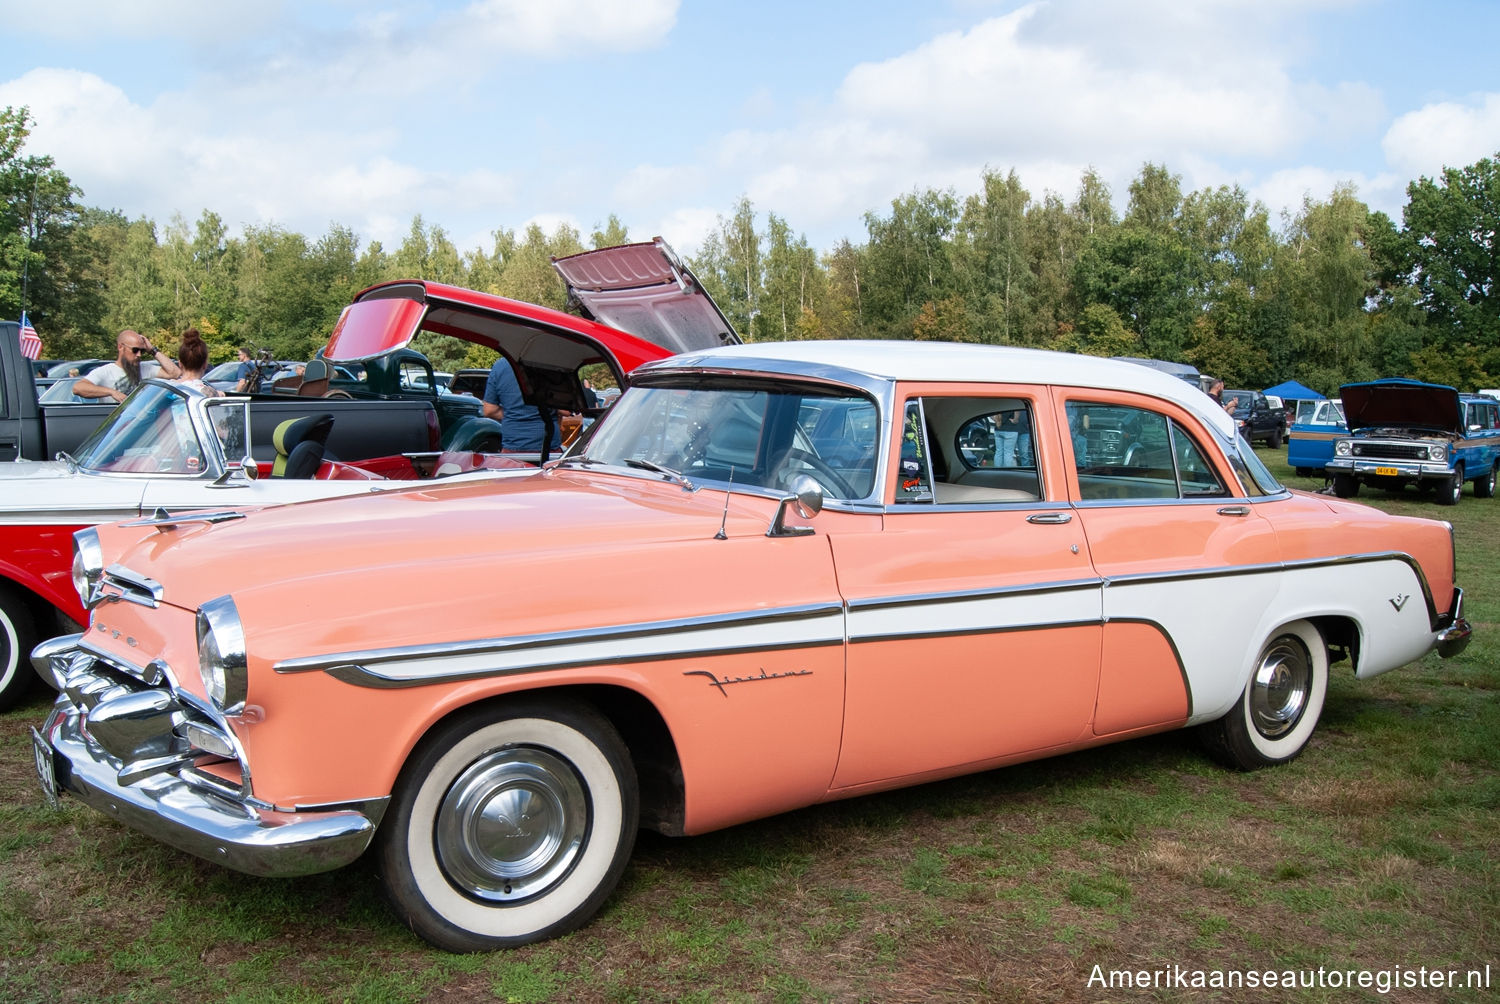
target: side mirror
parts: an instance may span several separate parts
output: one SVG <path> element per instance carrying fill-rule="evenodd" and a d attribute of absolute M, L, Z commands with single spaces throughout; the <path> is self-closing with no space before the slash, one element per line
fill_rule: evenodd
<path fill-rule="evenodd" d="M 259 475 L 259 467 L 253 457 L 247 454 L 240 460 L 240 469 L 244 477 L 248 480 L 253 481 L 258 479 Z"/>
<path fill-rule="evenodd" d="M 822 486 L 810 476 L 804 474 L 796 478 L 791 485 L 793 493 L 781 500 L 771 526 L 767 532 L 767 537 L 779 537 L 811 535 L 815 532 L 812 527 L 786 525 L 787 509 L 793 510 L 799 518 L 810 519 L 823 509 L 824 497 Z"/>

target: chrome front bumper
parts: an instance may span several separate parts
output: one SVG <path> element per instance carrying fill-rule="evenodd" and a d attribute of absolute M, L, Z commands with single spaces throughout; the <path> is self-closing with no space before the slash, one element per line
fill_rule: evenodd
<path fill-rule="evenodd" d="M 292 877 L 337 869 L 357 859 L 370 843 L 388 800 L 379 799 L 354 807 L 284 811 L 260 802 L 193 766 L 193 750 L 183 749 L 180 737 L 146 735 L 147 726 L 163 720 L 160 706 L 172 702 L 171 692 L 163 688 L 119 686 L 96 697 L 79 686 L 81 650 L 75 636 L 39 645 L 33 661 L 62 660 L 72 675 L 35 740 L 38 778 L 50 798 L 64 793 L 165 844 L 242 872 L 265 877 Z M 136 740 L 142 752 L 160 756 L 119 756 L 121 734 Z M 117 748 L 113 753 L 90 732 L 90 715 L 99 718 L 100 735 Z"/>
<path fill-rule="evenodd" d="M 1453 469 L 1446 464 L 1405 460 L 1383 460 L 1363 458 L 1333 458 L 1326 463 L 1326 470 L 1331 473 L 1351 474 L 1357 477 L 1383 477 L 1394 476 L 1407 479 L 1422 480 L 1446 479 L 1452 475 Z M 1381 469 L 1396 471 L 1394 475 L 1380 474 Z"/>

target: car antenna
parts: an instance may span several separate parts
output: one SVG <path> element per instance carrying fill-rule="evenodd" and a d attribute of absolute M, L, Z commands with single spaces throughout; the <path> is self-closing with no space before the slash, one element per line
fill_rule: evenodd
<path fill-rule="evenodd" d="M 734 468 L 731 464 L 729 482 L 730 488 L 726 488 L 726 495 L 723 512 L 721 519 L 721 526 L 713 539 L 720 540 L 727 540 L 726 526 L 730 495 L 732 488 L 734 473 Z"/>

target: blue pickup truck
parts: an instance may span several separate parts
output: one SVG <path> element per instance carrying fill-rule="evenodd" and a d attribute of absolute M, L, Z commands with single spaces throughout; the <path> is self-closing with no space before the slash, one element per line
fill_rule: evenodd
<path fill-rule="evenodd" d="M 1299 400 L 1287 434 L 1288 462 L 1299 476 L 1307 477 L 1324 472 L 1328 461 L 1332 459 L 1335 441 L 1348 434 L 1340 399 Z"/>
<path fill-rule="evenodd" d="M 1486 395 L 1461 394 L 1451 387 L 1406 379 L 1389 379 L 1344 386 L 1340 392 L 1349 434 L 1335 438 L 1332 457 L 1326 465 L 1336 496 L 1353 497 L 1362 485 L 1394 491 L 1413 483 L 1421 490 L 1435 490 L 1438 503 L 1452 506 L 1461 498 L 1463 482 L 1472 481 L 1474 497 L 1489 498 L 1495 493 L 1497 463 L 1500 459 L 1500 401 Z"/>

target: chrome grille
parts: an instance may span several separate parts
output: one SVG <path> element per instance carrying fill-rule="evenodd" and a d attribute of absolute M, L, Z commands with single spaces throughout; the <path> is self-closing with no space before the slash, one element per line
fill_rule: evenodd
<path fill-rule="evenodd" d="M 248 773 L 237 757 L 223 757 L 223 750 L 235 746 L 228 729 L 200 706 L 201 701 L 176 691 L 158 663 L 144 670 L 117 664 L 100 653 L 81 648 L 53 656 L 52 671 L 65 698 L 78 709 L 89 737 L 107 754 L 123 785 L 157 774 L 174 773 L 185 781 L 222 790 L 227 783 L 193 769 L 214 762 L 233 762 L 242 781 L 241 795 L 249 796 Z"/>
<path fill-rule="evenodd" d="M 1356 441 L 1353 446 L 1353 455 L 1361 458 L 1419 461 L 1428 459 L 1428 446 L 1424 445 L 1406 443 L 1360 442 Z"/>

